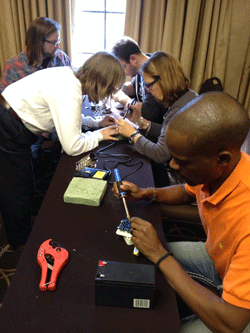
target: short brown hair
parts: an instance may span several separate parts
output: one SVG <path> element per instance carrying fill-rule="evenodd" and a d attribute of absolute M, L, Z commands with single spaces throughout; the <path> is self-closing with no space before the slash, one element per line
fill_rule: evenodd
<path fill-rule="evenodd" d="M 159 83 L 162 90 L 163 96 L 163 103 L 168 107 L 172 105 L 179 97 L 182 92 L 186 90 L 189 86 L 189 79 L 185 75 L 180 63 L 177 59 L 170 54 L 165 52 L 156 52 L 141 66 L 141 71 L 148 75 L 154 77 L 152 78 L 160 77 Z"/>
<path fill-rule="evenodd" d="M 124 70 L 118 59 L 113 55 L 105 51 L 101 51 L 103 52 L 98 52 L 91 56 L 79 69 L 76 73 L 76 77 L 80 80 L 82 87 L 82 91 L 83 95 L 88 95 L 90 101 L 97 103 L 105 98 L 110 96 L 121 88 L 126 78 Z"/>
<path fill-rule="evenodd" d="M 133 54 L 142 54 L 142 52 L 138 44 L 131 38 L 127 36 L 124 36 L 123 38 L 119 40 L 113 45 L 112 52 L 118 59 L 126 61 L 128 64 L 130 61 L 130 56 Z"/>
<path fill-rule="evenodd" d="M 59 23 L 47 17 L 39 17 L 32 21 L 26 35 L 27 57 L 29 65 L 35 66 L 39 67 L 43 60 L 43 51 L 42 46 L 45 39 L 51 34 L 57 31 L 60 31 L 61 27 Z"/>

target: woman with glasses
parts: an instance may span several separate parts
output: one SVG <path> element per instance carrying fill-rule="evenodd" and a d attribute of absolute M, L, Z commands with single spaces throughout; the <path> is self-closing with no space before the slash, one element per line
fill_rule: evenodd
<path fill-rule="evenodd" d="M 189 89 L 189 81 L 185 75 L 183 70 L 178 60 L 168 53 L 162 52 L 156 52 L 143 64 L 141 69 L 146 89 L 159 101 L 167 108 L 163 123 L 162 125 L 152 122 L 132 113 L 131 120 L 138 123 L 139 129 L 137 130 L 121 118 L 117 120 L 118 132 L 123 136 L 129 138 L 130 143 L 133 143 L 136 150 L 143 155 L 147 156 L 155 162 L 159 164 L 167 163 L 171 156 L 170 155 L 166 144 L 165 133 L 166 127 L 173 115 L 185 105 L 197 96 L 195 92 Z M 171 178 L 169 183 L 175 183 L 179 181 L 169 174 Z"/>
<path fill-rule="evenodd" d="M 98 52 L 89 58 L 76 73 L 69 67 L 58 67 L 45 69 L 34 73 L 8 86 L 0 96 L 0 159 L 1 163 L 0 174 L 0 209 L 10 245 L 16 247 L 25 243 L 31 228 L 31 204 L 33 192 L 33 172 L 31 162 L 31 146 L 42 132 L 51 133 L 55 128 L 64 153 L 75 156 L 91 150 L 98 146 L 99 142 L 103 140 L 117 140 L 116 125 L 83 133 L 81 131 L 82 123 L 92 128 L 99 126 L 99 122 L 91 117 L 81 117 L 83 95 L 87 95 L 90 101 L 96 103 L 111 95 L 120 89 L 125 80 L 125 71 L 116 57 L 106 52 Z"/>

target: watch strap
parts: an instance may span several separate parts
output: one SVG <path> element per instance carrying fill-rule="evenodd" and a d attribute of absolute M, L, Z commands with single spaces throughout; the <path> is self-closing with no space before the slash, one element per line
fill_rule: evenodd
<path fill-rule="evenodd" d="M 129 143 L 132 143 L 130 144 L 134 143 L 134 139 L 136 135 L 140 134 L 140 133 L 138 130 L 136 131 L 131 135 L 130 136 L 128 139 Z"/>

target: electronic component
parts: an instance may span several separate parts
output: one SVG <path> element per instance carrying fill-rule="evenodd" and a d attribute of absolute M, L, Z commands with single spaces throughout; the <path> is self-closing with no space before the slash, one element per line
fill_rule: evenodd
<path fill-rule="evenodd" d="M 131 226 L 130 222 L 128 218 L 124 218 L 126 219 L 123 219 L 117 229 L 117 234 L 123 236 L 131 236 L 129 237 L 133 236 L 130 234 Z"/>
<path fill-rule="evenodd" d="M 121 221 L 119 226 L 117 227 L 116 234 L 123 237 L 127 245 L 133 245 L 132 238 L 131 240 L 132 234 L 130 233 L 131 227 L 131 226 L 130 222 L 128 218 L 126 218 Z M 139 250 L 135 247 L 134 246 L 133 254 L 137 256 L 139 255 Z"/>

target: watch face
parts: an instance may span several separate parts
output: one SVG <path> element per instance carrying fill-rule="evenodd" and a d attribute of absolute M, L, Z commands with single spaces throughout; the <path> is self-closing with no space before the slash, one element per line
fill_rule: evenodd
<path fill-rule="evenodd" d="M 131 135 L 128 139 L 129 143 L 132 143 L 130 144 L 134 143 L 134 137 L 138 134 L 140 133 L 137 131 Z"/>
<path fill-rule="evenodd" d="M 131 145 L 133 142 L 133 138 L 132 140 L 130 136 L 128 139 L 128 140 Z"/>

